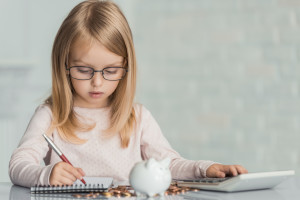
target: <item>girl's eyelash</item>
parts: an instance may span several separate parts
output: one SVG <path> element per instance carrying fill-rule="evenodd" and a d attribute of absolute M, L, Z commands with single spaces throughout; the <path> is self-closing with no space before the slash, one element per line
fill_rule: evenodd
<path fill-rule="evenodd" d="M 124 68 L 121 66 L 107 66 L 102 69 L 109 68 Z M 72 65 L 74 66 L 87 67 L 95 69 L 96 68 L 86 65 Z"/>
<path fill-rule="evenodd" d="M 116 68 L 121 68 L 121 66 L 108 66 L 104 68 L 111 68 L 109 67 Z"/>

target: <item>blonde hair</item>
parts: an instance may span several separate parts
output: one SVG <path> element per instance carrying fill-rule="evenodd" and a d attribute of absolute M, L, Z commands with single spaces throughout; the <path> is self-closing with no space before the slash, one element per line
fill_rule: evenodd
<path fill-rule="evenodd" d="M 110 127 L 105 131 L 109 135 L 113 135 L 119 133 L 121 140 L 121 146 L 124 148 L 128 147 L 131 133 L 132 133 L 136 123 L 135 114 L 133 107 L 133 103 L 136 89 L 136 60 L 131 30 L 125 17 L 120 9 L 117 5 L 109 1 L 90 0 L 80 3 L 71 10 L 69 14 L 63 22 L 57 34 L 53 45 L 52 54 L 52 95 L 45 101 L 49 105 L 52 111 L 53 116 L 51 125 L 48 131 L 48 135 L 56 128 L 60 136 L 64 139 L 72 143 L 84 143 L 85 141 L 77 137 L 75 131 L 86 131 L 91 130 L 94 126 L 83 124 L 73 110 L 73 92 L 71 82 L 65 66 L 68 62 L 68 57 L 72 46 L 77 40 L 82 39 L 92 42 L 97 40 L 110 51 L 124 58 L 128 72 L 124 78 L 119 82 L 118 86 L 114 92 L 109 98 L 109 105 L 111 109 L 110 118 Z"/>

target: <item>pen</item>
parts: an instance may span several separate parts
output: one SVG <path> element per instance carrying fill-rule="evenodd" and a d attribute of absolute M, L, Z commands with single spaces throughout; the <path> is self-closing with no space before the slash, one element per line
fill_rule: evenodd
<path fill-rule="evenodd" d="M 43 134 L 43 136 L 52 149 L 53 149 L 64 162 L 68 163 L 73 166 L 70 162 L 60 150 L 53 142 L 46 134 Z M 85 184 L 86 184 L 85 180 L 82 177 L 81 182 Z"/>

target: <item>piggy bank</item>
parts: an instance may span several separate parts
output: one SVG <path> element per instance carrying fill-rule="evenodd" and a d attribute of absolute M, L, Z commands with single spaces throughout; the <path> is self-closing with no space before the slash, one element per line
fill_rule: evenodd
<path fill-rule="evenodd" d="M 169 157 L 161 161 L 157 161 L 153 158 L 148 159 L 150 160 L 140 162 L 136 164 L 135 165 L 132 169 L 130 173 L 129 180 L 131 185 L 134 189 L 138 197 L 142 194 L 145 194 L 152 198 L 156 193 L 163 197 L 165 191 L 167 190 L 170 185 L 171 181 L 171 173 L 169 169 L 170 161 Z"/>

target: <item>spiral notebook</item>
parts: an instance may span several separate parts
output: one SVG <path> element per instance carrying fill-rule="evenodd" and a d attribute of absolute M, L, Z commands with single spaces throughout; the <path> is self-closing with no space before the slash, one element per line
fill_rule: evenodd
<path fill-rule="evenodd" d="M 52 193 L 75 193 L 96 192 L 102 192 L 106 190 L 110 187 L 111 187 L 113 182 L 113 178 L 109 177 L 83 177 L 87 184 L 83 184 L 80 180 L 76 180 L 76 181 L 73 185 L 65 186 L 43 186 L 39 185 L 31 187 L 30 190 L 32 194 L 36 194 L 47 193 L 45 194 Z"/>

